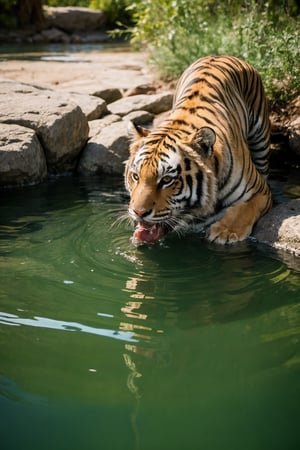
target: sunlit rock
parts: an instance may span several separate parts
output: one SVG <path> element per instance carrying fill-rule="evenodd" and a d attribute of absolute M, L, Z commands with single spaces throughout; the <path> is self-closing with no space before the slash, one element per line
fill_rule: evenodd
<path fill-rule="evenodd" d="M 62 94 L 72 102 L 76 103 L 81 109 L 89 121 L 99 119 L 104 116 L 107 112 L 107 107 L 106 103 L 102 98 L 98 98 L 92 95 L 89 95 L 77 93 L 72 93 L 68 94 Z"/>
<path fill-rule="evenodd" d="M 45 153 L 48 168 L 50 172 L 60 173 L 66 171 L 71 170 L 75 167 L 77 156 L 82 149 L 86 142 L 88 137 L 88 122 L 80 107 L 71 101 L 61 93 L 46 89 L 41 89 L 22 83 L 18 83 L 7 81 L 0 82 L 0 122 L 5 123 L 16 124 L 35 130 Z"/>
<path fill-rule="evenodd" d="M 124 161 L 129 157 L 129 148 L 128 125 L 125 121 L 118 121 L 102 129 L 102 131 L 90 139 L 83 152 L 78 167 L 79 173 L 88 174 L 99 174 L 103 173 L 108 174 L 122 175 L 124 171 Z"/>
<path fill-rule="evenodd" d="M 45 179 L 47 174 L 47 167 L 44 153 L 36 134 L 32 129 L 13 124 L 0 124 L 0 186 L 14 186 L 28 184 L 35 184 Z"/>
<path fill-rule="evenodd" d="M 162 93 L 149 95 L 143 94 L 127 97 L 125 97 L 112 103 L 108 105 L 108 109 L 111 113 L 119 115 L 124 116 L 134 111 L 143 110 L 154 114 L 158 114 L 167 111 L 171 108 L 173 99 L 173 94 L 168 92 Z"/>
<path fill-rule="evenodd" d="M 103 11 L 82 7 L 75 7 L 67 6 L 65 7 L 45 7 L 44 9 L 46 17 L 47 25 L 56 27 L 66 32 L 87 31 L 96 30 L 104 26 L 106 22 L 106 15 Z"/>
<path fill-rule="evenodd" d="M 259 242 L 267 244 L 276 249 L 285 250 L 297 256 L 300 256 L 300 198 L 298 199 L 294 199 L 279 205 L 270 210 L 266 215 L 261 218 L 255 227 L 253 234 L 253 237 Z"/>

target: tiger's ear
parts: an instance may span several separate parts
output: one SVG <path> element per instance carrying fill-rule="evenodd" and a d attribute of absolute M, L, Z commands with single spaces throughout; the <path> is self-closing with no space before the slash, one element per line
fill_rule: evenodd
<path fill-rule="evenodd" d="M 150 130 L 146 128 L 140 126 L 131 121 L 129 121 L 128 124 L 128 132 L 131 139 L 134 140 L 140 139 L 147 136 L 150 132 Z"/>
<path fill-rule="evenodd" d="M 191 144 L 193 149 L 201 156 L 207 158 L 211 156 L 213 152 L 213 146 L 215 143 L 216 139 L 216 135 L 213 129 L 212 129 L 208 127 L 202 127 L 201 129 L 196 132 L 194 136 Z"/>

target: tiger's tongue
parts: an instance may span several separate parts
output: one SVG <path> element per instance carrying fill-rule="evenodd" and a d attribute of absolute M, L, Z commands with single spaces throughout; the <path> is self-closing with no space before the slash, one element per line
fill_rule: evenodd
<path fill-rule="evenodd" d="M 155 242 L 160 239 L 165 235 L 166 231 L 166 229 L 161 225 L 157 224 L 153 225 L 142 222 L 137 225 L 137 226 L 134 232 L 133 237 L 133 242 L 138 243 L 150 243 Z"/>

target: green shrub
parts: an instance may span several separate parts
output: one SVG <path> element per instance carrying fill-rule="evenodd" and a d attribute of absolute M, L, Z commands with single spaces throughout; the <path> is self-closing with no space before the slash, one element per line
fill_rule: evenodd
<path fill-rule="evenodd" d="M 192 62 L 200 57 L 210 54 L 231 54 L 242 58 L 253 64 L 262 74 L 268 95 L 275 99 L 287 100 L 300 91 L 300 48 L 299 44 L 300 30 L 299 20 L 294 15 L 298 12 L 293 1 L 287 11 L 286 2 L 281 1 L 257 2 L 252 0 L 246 1 L 229 1 L 219 2 L 203 0 L 140 0 L 131 3 L 131 10 L 136 25 L 130 29 L 133 44 L 137 45 L 146 44 L 149 49 L 152 63 L 157 67 L 161 76 L 166 79 L 175 79 Z"/>

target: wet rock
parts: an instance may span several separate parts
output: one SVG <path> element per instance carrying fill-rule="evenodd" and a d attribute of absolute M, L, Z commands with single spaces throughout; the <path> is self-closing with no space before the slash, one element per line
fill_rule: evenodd
<path fill-rule="evenodd" d="M 252 235 L 259 242 L 269 245 L 275 249 L 284 250 L 299 257 L 300 255 L 300 198 L 298 199 L 294 199 L 279 205 L 270 210 L 267 214 L 260 219 L 256 226 Z"/>
<path fill-rule="evenodd" d="M 158 114 L 166 111 L 170 109 L 172 105 L 173 97 L 172 93 L 167 92 L 163 93 L 149 95 L 143 94 L 123 98 L 112 103 L 108 105 L 108 109 L 111 113 L 119 115 L 124 116 L 134 111 L 142 110 L 150 112 L 154 114 Z"/>
<path fill-rule="evenodd" d="M 37 135 L 44 150 L 49 171 L 57 173 L 73 169 L 76 163 L 76 158 L 88 139 L 88 123 L 86 118 L 79 106 L 70 102 L 60 93 L 45 89 L 41 89 L 22 83 L 18 83 L 7 81 L 0 82 L 0 122 L 4 123 L 17 124 L 35 130 Z"/>
<path fill-rule="evenodd" d="M 86 174 L 97 174 L 104 173 L 109 174 L 122 175 L 124 171 L 124 161 L 129 157 L 129 146 L 128 123 L 124 121 L 118 121 L 106 127 L 98 134 L 91 138 L 89 142 L 84 149 L 78 167 L 79 173 Z"/>
<path fill-rule="evenodd" d="M 49 27 L 53 26 L 67 32 L 89 31 L 96 30 L 104 26 L 106 22 L 106 14 L 102 11 L 88 8 L 80 7 L 73 7 L 70 6 L 66 7 L 45 7 L 44 9 L 47 23 Z"/>
<path fill-rule="evenodd" d="M 42 148 L 35 132 L 28 128 L 13 124 L 0 124 L 0 186 L 14 186 L 28 184 L 34 184 L 44 180 L 47 175 L 47 168 L 45 156 Z"/>

